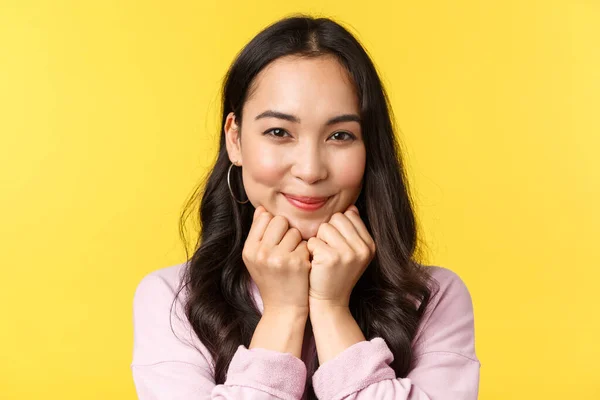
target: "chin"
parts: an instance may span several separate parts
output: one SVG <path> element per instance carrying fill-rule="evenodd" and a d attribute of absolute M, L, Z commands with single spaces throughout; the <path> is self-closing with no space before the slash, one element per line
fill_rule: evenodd
<path fill-rule="evenodd" d="M 307 241 L 312 237 L 316 237 L 317 236 L 317 232 L 316 230 L 314 231 L 301 231 L 302 239 L 302 240 Z"/>
<path fill-rule="evenodd" d="M 323 221 L 319 220 L 318 221 L 303 219 L 295 217 L 288 217 L 289 225 L 290 228 L 293 227 L 299 230 L 301 234 L 303 240 L 307 240 L 312 237 L 316 237 L 319 227 Z"/>

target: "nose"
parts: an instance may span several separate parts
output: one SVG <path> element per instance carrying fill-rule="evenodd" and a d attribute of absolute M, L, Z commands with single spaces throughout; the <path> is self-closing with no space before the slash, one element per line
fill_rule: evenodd
<path fill-rule="evenodd" d="M 326 154 L 322 154 L 322 152 L 318 145 L 314 143 L 305 143 L 305 146 L 299 146 L 295 149 L 294 156 L 294 161 L 291 170 L 292 175 L 308 184 L 312 184 L 327 177 L 327 163 L 325 159 Z"/>

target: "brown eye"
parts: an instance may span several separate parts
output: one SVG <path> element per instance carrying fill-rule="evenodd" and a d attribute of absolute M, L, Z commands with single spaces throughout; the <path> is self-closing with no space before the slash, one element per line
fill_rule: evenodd
<path fill-rule="evenodd" d="M 334 141 L 350 141 L 355 139 L 356 137 L 352 134 L 348 132 L 342 131 L 341 131 L 333 134 L 331 137 L 334 137 L 338 135 L 346 135 L 347 139 L 337 139 Z"/>
<path fill-rule="evenodd" d="M 280 136 L 278 135 L 289 134 L 284 129 L 278 128 L 273 128 L 271 129 L 266 131 L 262 134 L 269 136 L 273 136 L 277 138 L 284 138 L 284 136 Z"/>

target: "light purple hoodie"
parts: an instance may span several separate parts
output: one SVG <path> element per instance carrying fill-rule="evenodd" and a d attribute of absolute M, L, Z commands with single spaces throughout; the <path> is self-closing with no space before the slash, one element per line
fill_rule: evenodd
<path fill-rule="evenodd" d="M 139 400 L 199 400 L 203 399 L 268 400 L 280 399 L 291 400 L 305 399 L 306 364 L 312 360 L 315 343 L 311 332 L 307 328 L 300 359 L 291 354 L 258 348 L 248 349 L 241 344 L 230 363 L 225 384 L 216 385 L 212 371 L 214 365 L 211 355 L 195 334 L 183 311 L 183 300 L 186 292 L 182 291 L 176 303 L 172 304 L 186 264 L 182 263 L 146 274 L 136 288 L 133 303 L 134 346 L 131 368 Z M 478 394 L 480 363 L 475 353 L 473 304 L 469 291 L 457 274 L 443 267 L 427 266 L 440 285 L 440 290 L 431 300 L 419 326 L 412 344 L 415 366 L 405 378 L 396 378 L 395 372 L 390 366 L 393 356 L 385 341 L 378 337 L 352 345 L 334 358 L 320 365 L 312 377 L 314 390 L 319 400 L 474 400 Z M 263 304 L 256 284 L 251 281 L 251 289 L 258 308 L 262 313 Z"/>

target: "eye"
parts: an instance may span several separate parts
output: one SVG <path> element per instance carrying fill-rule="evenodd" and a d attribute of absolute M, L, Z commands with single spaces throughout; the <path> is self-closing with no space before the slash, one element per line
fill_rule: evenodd
<path fill-rule="evenodd" d="M 345 135 L 349 138 L 345 140 L 343 139 L 334 141 L 350 141 L 356 139 L 356 137 L 352 134 L 348 132 L 342 131 L 338 131 L 340 132 L 336 132 L 330 137 L 333 137 L 337 135 Z"/>
<path fill-rule="evenodd" d="M 283 129 L 279 128 L 273 128 L 264 132 L 263 134 L 268 136 L 272 136 L 276 138 L 281 139 L 285 137 L 283 136 L 278 136 L 281 134 L 288 134 L 289 136 L 288 132 Z"/>

